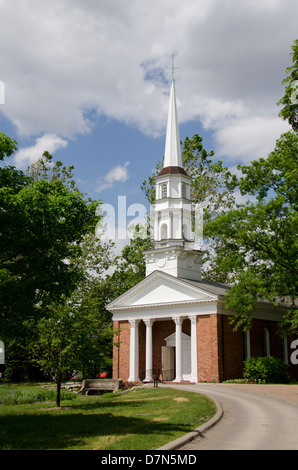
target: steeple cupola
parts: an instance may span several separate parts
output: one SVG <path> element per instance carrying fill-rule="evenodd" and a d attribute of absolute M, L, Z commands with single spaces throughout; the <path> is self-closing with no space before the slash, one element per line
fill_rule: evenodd
<path fill-rule="evenodd" d="M 154 250 L 145 253 L 147 275 L 157 269 L 179 277 L 196 280 L 201 280 L 201 264 L 202 252 L 194 249 L 194 239 L 192 227 L 193 222 L 190 192 L 191 179 L 187 174 L 182 165 L 181 149 L 176 102 L 175 83 L 173 78 L 171 86 L 164 159 L 163 168 L 155 179 L 156 189 L 156 200 L 151 215 L 153 226 L 153 232 Z"/>

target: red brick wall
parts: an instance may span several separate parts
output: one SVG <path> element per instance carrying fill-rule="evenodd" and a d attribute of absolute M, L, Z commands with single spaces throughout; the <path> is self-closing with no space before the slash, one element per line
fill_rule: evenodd
<path fill-rule="evenodd" d="M 113 378 L 119 378 L 125 380 L 129 377 L 130 348 L 130 323 L 127 321 L 122 321 L 118 322 L 114 322 L 114 330 L 119 329 L 118 335 L 114 337 L 113 356 Z M 119 343 L 119 347 L 116 346 L 115 343 Z"/>
<path fill-rule="evenodd" d="M 241 378 L 243 375 L 244 359 L 243 354 L 242 335 L 242 331 L 240 330 L 233 331 L 234 326 L 230 324 L 230 317 L 223 315 L 222 318 L 222 323 L 223 359 L 223 368 L 224 372 L 222 378 L 224 380 L 236 378 Z M 250 337 L 251 357 L 258 357 L 263 355 L 263 332 L 265 328 L 267 329 L 269 334 L 270 354 L 271 356 L 279 359 L 283 359 L 282 350 L 282 341 L 278 333 L 278 325 L 275 321 L 254 319 L 252 328 L 250 331 Z M 289 363 L 289 367 L 288 371 L 290 376 L 298 378 L 298 365 L 294 366 L 290 363 L 290 353 L 288 353 Z M 290 341 L 288 341 L 288 346 L 290 345 Z"/>
<path fill-rule="evenodd" d="M 241 378 L 243 374 L 243 351 L 242 332 L 239 330 L 233 331 L 234 326 L 230 324 L 230 317 L 223 315 L 219 315 L 222 328 L 222 367 L 223 371 L 222 376 L 222 380 L 237 378 Z"/>
<path fill-rule="evenodd" d="M 197 317 L 197 338 L 198 360 L 198 377 L 199 381 L 220 381 L 221 377 L 219 348 L 218 333 L 218 315 L 203 315 Z"/>

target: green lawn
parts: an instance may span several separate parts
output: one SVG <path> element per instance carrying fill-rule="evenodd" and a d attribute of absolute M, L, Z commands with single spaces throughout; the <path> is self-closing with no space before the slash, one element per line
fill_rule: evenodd
<path fill-rule="evenodd" d="M 75 399 L 61 401 L 61 409 L 57 409 L 54 402 L 41 402 L 29 404 L 0 404 L 0 450 L 153 450 L 191 431 L 211 418 L 216 412 L 215 404 L 205 396 L 195 393 L 169 388 L 162 388 L 146 387 L 140 390 L 121 393 L 87 397 L 77 394 Z M 0 385 L 0 395 L 7 392 L 6 385 Z"/>

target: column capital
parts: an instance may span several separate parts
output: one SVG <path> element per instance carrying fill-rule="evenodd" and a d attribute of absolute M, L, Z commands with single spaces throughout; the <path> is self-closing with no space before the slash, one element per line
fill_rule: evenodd
<path fill-rule="evenodd" d="M 176 316 L 172 317 L 173 320 L 177 326 L 182 325 L 183 319 L 185 319 L 181 316 Z"/>
<path fill-rule="evenodd" d="M 143 318 L 144 324 L 145 322 L 146 327 L 151 327 L 153 325 L 154 321 L 154 319 L 149 318 L 145 318 L 144 320 Z"/>
<path fill-rule="evenodd" d="M 130 325 L 133 327 L 134 327 L 138 326 L 141 320 L 137 319 L 133 319 L 129 320 Z"/>
<path fill-rule="evenodd" d="M 190 319 L 191 323 L 192 324 L 196 324 L 197 322 L 197 315 L 195 314 L 191 315 L 189 315 L 188 318 Z"/>

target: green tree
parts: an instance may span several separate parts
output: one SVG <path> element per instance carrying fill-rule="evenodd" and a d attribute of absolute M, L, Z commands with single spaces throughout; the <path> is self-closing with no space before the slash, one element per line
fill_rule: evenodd
<path fill-rule="evenodd" d="M 289 85 L 281 102 L 286 105 L 282 113 L 283 119 L 287 119 L 294 129 L 282 135 L 277 141 L 275 148 L 268 157 L 253 161 L 248 165 L 237 165 L 243 176 L 239 179 L 238 187 L 241 193 L 255 199 L 223 212 L 205 225 L 204 231 L 212 240 L 213 248 L 215 255 L 211 261 L 210 272 L 219 280 L 224 276 L 233 285 L 226 297 L 226 305 L 238 312 L 234 319 L 236 328 L 241 325 L 246 328 L 251 326 L 251 314 L 259 300 L 266 300 L 284 313 L 281 329 L 283 334 L 298 335 L 298 312 L 295 306 L 297 295 L 297 228 L 298 224 L 297 207 L 297 181 L 298 173 L 297 158 L 298 154 L 297 117 L 297 106 L 292 104 L 289 98 Z M 297 41 L 295 41 L 293 57 L 294 65 L 287 71 L 292 73 L 286 80 L 292 82 L 297 75 Z"/>
<path fill-rule="evenodd" d="M 142 236 L 137 236 L 130 239 L 130 243 L 123 248 L 121 255 L 116 258 L 117 263 L 114 272 L 108 279 L 112 287 L 111 291 L 112 293 L 111 300 L 112 300 L 128 290 L 142 280 L 146 274 L 146 269 L 144 257 L 144 251 L 153 249 L 153 244 L 149 236 L 144 237 Z"/>
<path fill-rule="evenodd" d="M 65 295 L 70 295 L 84 274 L 80 268 L 72 262 L 81 253 L 81 245 L 84 235 L 94 230 L 99 218 L 95 213 L 99 202 L 88 199 L 76 188 L 69 169 L 61 168 L 60 163 L 56 164 L 50 175 L 46 169 L 46 163 L 52 159 L 46 152 L 42 161 L 43 174 L 35 178 L 12 167 L 0 168 L 0 224 L 1 228 L 0 239 L 0 325 L 1 337 L 4 341 L 9 337 L 19 336 L 24 325 L 24 320 L 43 315 L 45 306 Z M 12 155 L 16 148 L 16 142 L 2 134 L 0 141 L 0 153 L 2 157 Z"/>
<path fill-rule="evenodd" d="M 60 395 L 62 383 L 72 377 L 76 371 L 82 372 L 84 377 L 95 378 L 101 370 L 111 369 L 111 363 L 113 340 L 114 335 L 111 314 L 104 308 L 109 300 L 110 292 L 109 285 L 105 280 L 106 272 L 114 263 L 113 244 L 109 243 L 102 243 L 93 233 L 85 235 L 80 254 L 73 263 L 84 272 L 84 278 L 77 286 L 76 290 L 68 297 L 63 296 L 58 303 L 53 303 L 47 307 L 47 315 L 40 319 L 37 325 L 35 340 L 31 342 L 31 356 L 44 374 L 50 375 L 57 385 L 56 405 L 60 407 Z"/>
<path fill-rule="evenodd" d="M 104 243 L 92 232 L 84 236 L 80 251 L 72 262 L 75 267 L 84 273 L 82 278 L 71 295 L 67 297 L 63 296 L 57 301 L 44 307 L 43 316 L 39 323 L 35 317 L 30 321 L 24 319 L 22 323 L 22 335 L 7 340 L 7 358 L 5 374 L 6 380 L 29 380 L 50 376 L 57 382 L 57 394 L 59 398 L 61 382 L 70 378 L 75 368 L 82 372 L 84 377 L 95 378 L 101 370 L 111 370 L 113 339 L 113 332 L 111 314 L 105 309 L 105 305 L 109 302 L 111 290 L 109 284 L 105 282 L 106 271 L 113 266 L 114 261 L 113 242 Z M 64 357 L 64 353 L 73 341 L 76 357 Z M 48 349 L 46 359 L 53 353 L 53 358 L 51 362 L 51 371 L 43 355 L 45 347 Z M 55 362 L 55 355 L 57 351 L 58 344 L 61 349 L 60 362 Z M 65 336 L 68 326 L 72 329 L 67 338 Z M 46 328 L 51 328 L 47 335 Z"/>
<path fill-rule="evenodd" d="M 18 145 L 15 139 L 13 139 L 10 137 L 1 132 L 0 133 L 0 160 L 2 160 L 6 157 L 10 157 L 17 150 L 18 146 Z"/>
<path fill-rule="evenodd" d="M 56 402 L 57 406 L 60 407 L 60 400 L 61 386 L 63 382 L 71 378 L 80 364 L 80 350 L 82 346 L 80 339 L 80 326 L 82 321 L 75 311 L 70 314 L 66 301 L 66 303 L 50 306 L 47 317 L 39 320 L 37 328 L 38 338 L 34 344 L 31 353 L 34 358 L 37 365 L 55 381 L 57 387 Z"/>
<path fill-rule="evenodd" d="M 292 46 L 292 66 L 288 67 L 286 71 L 288 75 L 282 83 L 287 84 L 284 95 L 281 99 L 278 104 L 283 105 L 283 107 L 279 114 L 283 119 L 288 120 L 294 131 L 298 131 L 298 39 L 296 39 Z"/>

